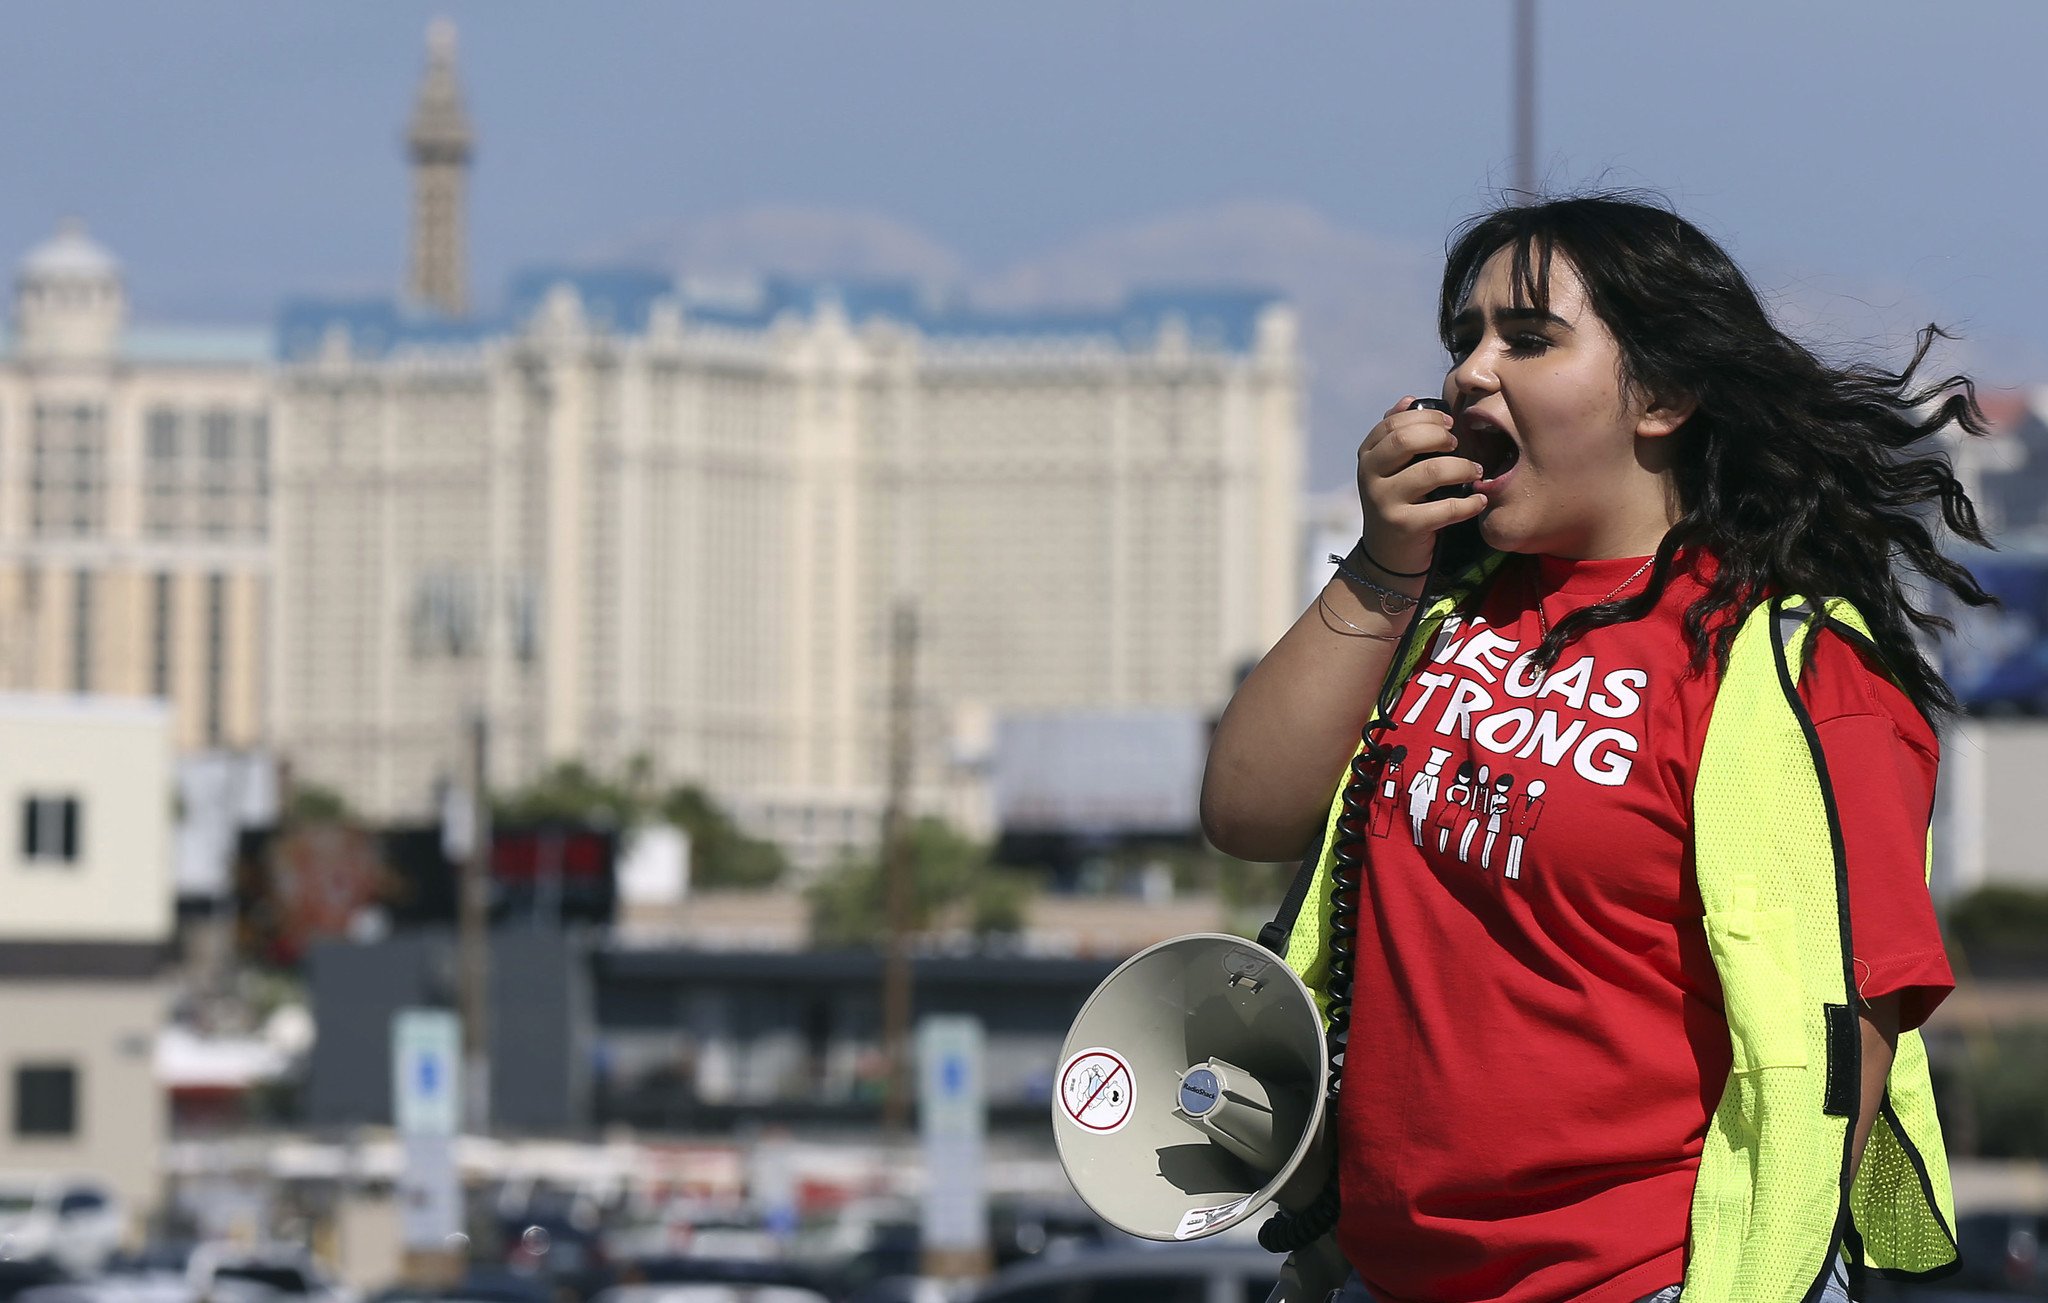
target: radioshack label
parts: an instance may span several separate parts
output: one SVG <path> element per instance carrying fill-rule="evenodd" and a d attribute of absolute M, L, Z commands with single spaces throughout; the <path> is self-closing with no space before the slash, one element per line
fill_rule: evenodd
<path fill-rule="evenodd" d="M 1131 1118 L 1135 1083 L 1128 1063 L 1118 1052 L 1105 1048 L 1097 1047 L 1082 1050 L 1071 1056 L 1060 1070 L 1061 1106 L 1070 1120 L 1085 1131 L 1097 1134 L 1109 1134 L 1121 1129 Z"/>
<path fill-rule="evenodd" d="M 1223 1228 L 1249 1206 L 1252 1196 L 1246 1195 L 1230 1203 L 1212 1207 L 1190 1209 L 1184 1214 L 1174 1233 L 1176 1241 L 1198 1238 Z"/>

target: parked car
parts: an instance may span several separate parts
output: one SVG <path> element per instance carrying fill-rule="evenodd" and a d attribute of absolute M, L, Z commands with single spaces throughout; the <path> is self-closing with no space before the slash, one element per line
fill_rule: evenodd
<path fill-rule="evenodd" d="M 885 1277 L 858 1288 L 845 1296 L 843 1303 L 963 1303 L 970 1290 L 955 1283 L 913 1275 Z"/>
<path fill-rule="evenodd" d="M 153 1239 L 133 1250 L 123 1249 L 112 1256 L 102 1268 L 107 1275 L 184 1280 L 192 1253 L 199 1245 L 195 1241 L 179 1239 Z"/>
<path fill-rule="evenodd" d="M 599 1294 L 595 1303 L 834 1303 L 828 1295 L 808 1286 L 784 1284 L 719 1283 L 688 1284 L 638 1285 L 616 1287 Z"/>
<path fill-rule="evenodd" d="M 2027 1297 L 2048 1297 L 2048 1215 L 2043 1213 L 2008 1210 L 1970 1212 L 1957 1216 L 1957 1241 L 1964 1261 L 1961 1270 L 1944 1283 L 1954 1289 L 2008 1290 Z"/>
<path fill-rule="evenodd" d="M 456 1282 L 445 1286 L 393 1285 L 370 1295 L 368 1303 L 558 1303 L 556 1292 L 545 1279 L 536 1275 L 487 1266 L 471 1268 Z"/>
<path fill-rule="evenodd" d="M 0 1303 L 10 1303 L 24 1293 L 37 1287 L 59 1282 L 64 1279 L 64 1273 L 56 1264 L 47 1260 L 31 1261 L 0 1257 Z"/>
<path fill-rule="evenodd" d="M 584 1193 L 538 1188 L 500 1191 L 493 1214 L 495 1249 L 487 1238 L 480 1257 L 486 1261 L 495 1254 L 498 1265 L 511 1273 L 539 1278 L 560 1296 L 588 1299 L 617 1280 L 598 1201 Z"/>
<path fill-rule="evenodd" d="M 1143 1248 L 1114 1248 L 1081 1253 L 1055 1261 L 1024 1261 L 999 1273 L 972 1296 L 972 1303 L 1263 1303 L 1277 1281 L 1284 1258 L 1253 1246 L 1191 1243 Z"/>
<path fill-rule="evenodd" d="M 257 1286 L 280 1296 L 278 1303 L 356 1303 L 354 1293 L 338 1285 L 326 1276 L 303 1247 L 290 1244 L 274 1244 L 246 1247 L 207 1242 L 193 1249 L 186 1264 L 186 1281 L 200 1296 L 211 1298 L 225 1288 Z"/>
<path fill-rule="evenodd" d="M 740 1286 L 756 1289 L 778 1288 L 806 1291 L 832 1296 L 838 1292 L 824 1275 L 802 1263 L 776 1259 L 698 1255 L 686 1255 L 638 1260 L 623 1267 L 623 1282 L 596 1296 L 605 1303 L 678 1303 L 684 1288 L 705 1285 Z"/>
<path fill-rule="evenodd" d="M 1058 1258 L 1096 1250 L 1112 1244 L 1128 1244 L 1133 1239 L 1111 1227 L 1076 1197 L 1061 1199 L 1010 1199 L 993 1202 L 990 1209 L 991 1248 L 997 1268 L 1040 1256 Z"/>
<path fill-rule="evenodd" d="M 557 1295 L 543 1277 L 501 1268 L 478 1266 L 471 1269 L 455 1284 L 441 1291 L 438 1296 L 445 1303 L 556 1303 Z"/>
<path fill-rule="evenodd" d="M 674 1256 L 699 1255 L 730 1257 L 775 1257 L 783 1255 L 784 1243 L 745 1204 L 680 1197 L 640 1211 L 638 1215 L 611 1226 L 603 1236 L 607 1256 L 618 1262 Z"/>
<path fill-rule="evenodd" d="M 287 1303 L 280 1295 L 265 1286 L 242 1280 L 221 1280 L 203 1293 L 181 1277 L 125 1274 L 39 1286 L 16 1295 L 12 1303 Z"/>
<path fill-rule="evenodd" d="M 10 1174 L 0 1177 L 0 1242 L 8 1246 L 5 1256 L 24 1261 L 48 1260 L 75 1277 L 97 1274 L 121 1244 L 127 1223 L 121 1204 L 106 1186 L 93 1178 Z"/>

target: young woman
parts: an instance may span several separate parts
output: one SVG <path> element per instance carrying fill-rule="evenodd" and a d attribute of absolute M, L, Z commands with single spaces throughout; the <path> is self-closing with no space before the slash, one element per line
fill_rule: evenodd
<path fill-rule="evenodd" d="M 1378 1303 L 1673 1299 L 1703 1236 L 1693 1204 L 1712 1124 L 1734 1070 L 1748 1072 L 1708 935 L 1696 867 L 1694 784 L 1730 648 L 1745 617 L 1776 595 L 1847 599 L 1869 639 L 1829 626 L 1805 638 L 1796 691 L 1832 802 L 1856 991 L 1845 1059 L 1856 1076 L 1848 1175 L 1880 1110 L 1899 1032 L 1919 1026 L 1952 984 L 1923 876 L 1938 747 L 1929 721 L 1954 703 L 1914 636 L 1945 624 L 1917 603 L 1907 571 L 1973 605 L 1991 600 L 1937 548 L 1935 528 L 1982 541 L 1971 505 L 1931 441 L 1948 427 L 1982 433 L 1972 389 L 1961 377 L 1915 388 L 1932 329 L 1902 372 L 1827 363 L 1776 328 L 1741 272 L 1714 242 L 1666 208 L 1630 196 L 1604 195 L 1505 208 L 1468 222 L 1449 247 L 1438 325 L 1451 359 L 1439 412 L 1397 402 L 1359 446 L 1362 537 L 1309 609 L 1240 686 L 1215 734 L 1201 798 L 1205 829 L 1218 847 L 1245 860 L 1294 860 L 1322 844 L 1334 789 L 1372 721 L 1367 760 L 1405 748 L 1399 818 L 1365 820 L 1347 1054 L 1336 1111 L 1341 1247 Z M 1392 668 L 1425 586 L 1444 593 L 1458 574 L 1480 575 L 1404 678 Z M 1790 1297 L 1843 1298 L 1838 1270 Z M 1831 1254 L 1840 1229 L 1818 1213 L 1812 1243 Z"/>

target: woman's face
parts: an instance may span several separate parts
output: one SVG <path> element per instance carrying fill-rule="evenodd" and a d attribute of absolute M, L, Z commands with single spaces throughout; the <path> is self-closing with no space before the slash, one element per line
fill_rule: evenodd
<path fill-rule="evenodd" d="M 1548 313 L 1517 301 L 1512 280 L 1512 248 L 1503 248 L 1484 264 L 1470 297 L 1452 324 L 1453 365 L 1445 380 L 1444 397 L 1453 409 L 1460 452 L 1485 466 L 1485 475 L 1473 488 L 1490 502 L 1479 527 L 1487 544 L 1495 549 L 1583 558 L 1638 556 L 1652 553 L 1677 513 L 1669 485 L 1667 436 L 1691 413 L 1652 407 L 1623 383 L 1623 359 L 1618 343 L 1588 302 L 1580 275 L 1562 252 L 1552 258 Z"/>

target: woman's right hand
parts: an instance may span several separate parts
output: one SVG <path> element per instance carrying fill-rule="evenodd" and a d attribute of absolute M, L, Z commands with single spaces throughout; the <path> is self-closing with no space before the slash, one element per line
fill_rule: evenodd
<path fill-rule="evenodd" d="M 1408 410 L 1415 397 L 1403 397 L 1368 434 L 1359 449 L 1357 479 L 1363 515 L 1363 541 L 1374 560 L 1399 571 L 1423 571 L 1431 565 L 1436 534 L 1447 526 L 1479 517 L 1488 505 L 1481 494 L 1429 502 L 1428 495 L 1445 486 L 1476 481 L 1484 471 L 1477 462 L 1457 455 L 1451 414 L 1429 409 Z"/>

